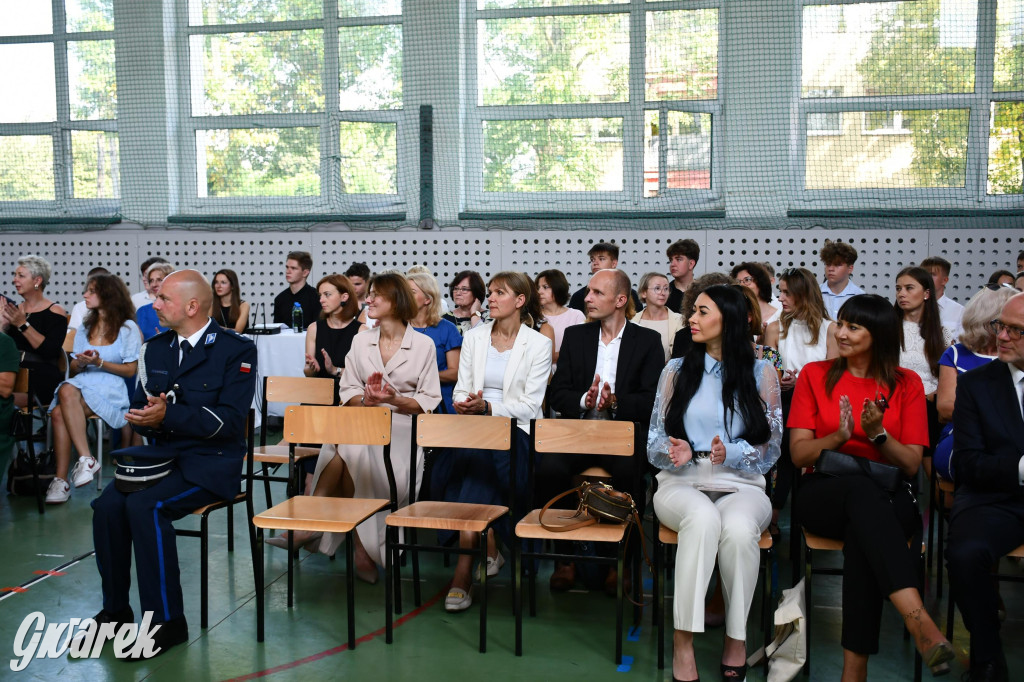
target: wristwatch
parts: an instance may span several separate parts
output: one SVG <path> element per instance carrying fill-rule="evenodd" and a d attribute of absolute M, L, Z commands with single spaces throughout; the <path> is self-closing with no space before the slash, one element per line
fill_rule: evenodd
<path fill-rule="evenodd" d="M 19 332 L 24 333 L 29 329 L 30 325 L 28 321 L 26 320 L 25 322 L 18 327 Z"/>
<path fill-rule="evenodd" d="M 882 446 L 887 440 L 889 437 L 883 426 L 882 432 L 870 439 L 875 446 Z"/>

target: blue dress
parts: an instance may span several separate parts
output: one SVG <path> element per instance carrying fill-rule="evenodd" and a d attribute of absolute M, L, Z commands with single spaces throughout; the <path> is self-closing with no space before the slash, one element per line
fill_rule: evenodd
<path fill-rule="evenodd" d="M 939 361 L 940 365 L 953 367 L 961 374 L 991 362 L 995 357 L 976 354 L 961 343 L 957 343 L 946 349 Z M 933 464 L 939 476 L 947 480 L 952 481 L 949 469 L 953 446 L 953 422 L 942 425 L 938 442 L 933 451 Z"/>
<path fill-rule="evenodd" d="M 168 330 L 159 324 L 159 321 L 152 304 L 150 303 L 141 307 L 136 311 L 136 315 L 138 326 L 142 333 L 144 341 L 147 341 L 154 336 Z"/>
<path fill-rule="evenodd" d="M 438 371 L 444 371 L 448 369 L 446 353 L 462 346 L 462 337 L 456 325 L 446 319 L 441 319 L 435 326 L 423 328 L 413 328 L 418 332 L 422 333 L 431 338 L 435 345 Z M 454 383 L 441 382 L 442 400 L 446 414 L 454 414 L 453 397 Z"/>
<path fill-rule="evenodd" d="M 83 371 L 64 382 L 76 386 L 81 392 L 84 400 L 91 410 L 112 428 L 118 429 L 126 423 L 125 415 L 130 405 L 130 399 L 124 378 L 90 365 Z M 108 345 L 94 345 L 89 343 L 87 330 L 82 326 L 77 328 L 74 342 L 73 353 L 77 354 L 89 349 L 95 350 L 103 361 L 121 364 L 138 361 L 142 343 L 139 329 L 134 321 L 128 320 L 123 324 L 115 341 Z M 56 392 L 50 407 L 51 412 L 57 404 Z"/>

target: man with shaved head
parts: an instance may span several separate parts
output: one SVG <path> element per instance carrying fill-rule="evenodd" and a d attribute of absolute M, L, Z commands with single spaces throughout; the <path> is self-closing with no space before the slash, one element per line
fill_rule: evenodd
<path fill-rule="evenodd" d="M 207 504 L 234 498 L 240 491 L 242 463 L 246 450 L 246 417 L 254 395 L 257 368 L 256 349 L 251 341 L 221 326 L 208 316 L 213 295 L 209 282 L 195 270 L 179 270 L 165 278 L 153 306 L 161 325 L 169 330 L 147 341 L 140 354 L 139 383 L 126 418 L 137 432 L 149 438 L 149 445 L 123 449 L 112 454 L 118 465 L 116 478 L 92 504 L 94 511 L 93 528 L 97 562 L 102 580 L 103 609 L 94 617 L 98 624 L 114 623 L 116 628 L 135 620 L 129 601 L 133 545 L 141 608 L 152 615 L 154 656 L 188 639 L 179 574 L 173 521 Z"/>
<path fill-rule="evenodd" d="M 541 461 L 536 478 L 538 485 L 537 498 L 543 502 L 570 488 L 573 477 L 590 467 L 602 467 L 612 474 L 611 483 L 617 490 L 634 492 L 636 472 L 646 465 L 646 438 L 658 381 L 665 363 L 660 333 L 628 321 L 634 314 L 629 276 L 617 269 L 602 269 L 593 274 L 588 284 L 585 305 L 589 322 L 565 329 L 556 371 L 550 385 L 549 404 L 563 418 L 609 419 L 636 422 L 634 458 L 593 455 L 546 455 Z M 573 564 L 559 563 L 551 579 L 551 588 L 557 591 L 570 589 L 576 580 Z M 615 594 L 617 575 L 613 569 L 606 578 L 605 588 L 611 595 Z M 644 499 L 636 499 L 642 507 Z"/>

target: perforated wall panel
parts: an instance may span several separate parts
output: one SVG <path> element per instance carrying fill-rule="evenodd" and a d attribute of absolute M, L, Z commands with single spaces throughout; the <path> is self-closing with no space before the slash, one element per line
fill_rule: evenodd
<path fill-rule="evenodd" d="M 645 271 L 667 271 L 666 247 L 678 238 L 694 238 L 702 248 L 696 274 L 725 269 L 745 260 L 770 261 L 778 270 L 794 266 L 806 267 L 817 274 L 823 271 L 817 254 L 826 237 L 850 242 L 860 252 L 853 279 L 865 289 L 891 298 L 894 274 L 905 265 L 916 263 L 928 255 L 940 255 L 953 263 L 949 294 L 964 304 L 995 269 L 1015 270 L 1016 253 L 1024 248 L 1024 233 L 1013 230 L 823 230 L 563 231 L 468 230 L 371 232 L 275 232 L 112 230 L 73 234 L 5 234 L 0 259 L 1 294 L 12 295 L 10 280 L 18 256 L 34 252 L 50 261 L 54 270 L 46 295 L 69 309 L 80 297 L 88 269 L 100 264 L 124 279 L 132 292 L 141 289 L 138 265 L 151 255 L 162 255 L 179 267 L 194 267 L 210 278 L 220 268 L 233 268 L 239 275 L 243 299 L 269 304 L 284 287 L 284 261 L 289 250 L 310 250 L 314 260 L 310 283 L 331 272 L 342 272 L 354 261 L 366 262 L 373 271 L 424 264 L 434 272 L 447 296 L 447 285 L 459 270 L 476 269 L 486 278 L 503 269 L 521 270 L 532 275 L 550 267 L 564 271 L 574 291 L 589 280 L 588 248 L 596 241 L 612 241 L 620 245 L 620 265 L 635 283 Z"/>

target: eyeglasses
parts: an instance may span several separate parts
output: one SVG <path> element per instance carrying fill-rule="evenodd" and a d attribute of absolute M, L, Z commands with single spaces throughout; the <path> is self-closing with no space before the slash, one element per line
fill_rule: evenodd
<path fill-rule="evenodd" d="M 1010 340 L 1019 341 L 1024 337 L 1024 328 L 1004 324 L 999 320 L 993 320 L 988 323 L 988 327 L 997 337 L 1005 330 Z"/>
<path fill-rule="evenodd" d="M 660 293 L 669 292 L 670 290 L 668 286 L 653 286 L 648 289 L 653 292 Z"/>
<path fill-rule="evenodd" d="M 746 284 L 753 283 L 754 281 L 753 277 L 749 276 L 743 278 L 739 278 L 737 281 L 741 284 Z"/>
<path fill-rule="evenodd" d="M 453 287 L 452 290 L 453 293 L 471 293 L 472 289 L 468 287 Z"/>
<path fill-rule="evenodd" d="M 990 291 L 998 291 L 1003 288 L 1012 289 L 1014 285 L 1010 284 L 997 284 L 994 282 L 990 282 L 984 286 Z"/>

